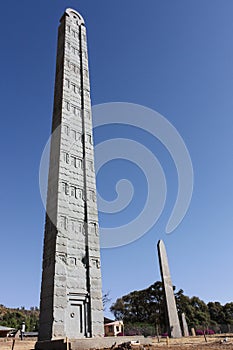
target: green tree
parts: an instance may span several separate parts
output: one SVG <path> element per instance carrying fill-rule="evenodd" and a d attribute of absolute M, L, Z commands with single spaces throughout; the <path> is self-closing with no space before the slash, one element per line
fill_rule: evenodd
<path fill-rule="evenodd" d="M 157 282 L 152 285 L 146 289 L 140 291 L 136 291 L 129 293 L 129 294 L 117 299 L 110 309 L 113 313 L 116 319 L 123 319 L 125 323 L 146 323 L 150 324 L 157 325 L 162 332 L 165 328 L 165 316 L 164 295 L 162 286 L 162 282 Z"/>
<path fill-rule="evenodd" d="M 224 308 L 219 302 L 209 302 L 207 305 L 209 312 L 211 320 L 212 323 L 219 324 L 223 324 L 225 323 L 225 319 Z"/>
<path fill-rule="evenodd" d="M 226 303 L 223 307 L 224 316 L 224 320 L 226 324 L 231 325 L 233 324 L 233 302 L 229 303 Z"/>
<path fill-rule="evenodd" d="M 115 303 L 111 306 L 110 310 L 114 315 L 117 320 L 122 319 L 127 324 L 145 324 L 157 326 L 160 333 L 166 331 L 166 309 L 163 286 L 161 282 L 156 282 L 148 288 L 139 291 L 135 291 L 128 294 L 117 299 Z M 176 292 L 175 291 L 175 287 L 173 287 L 178 311 L 180 317 L 183 311 L 185 313 L 187 322 L 189 327 L 201 328 L 205 328 L 223 319 L 233 323 L 233 303 L 229 303 L 223 308 L 218 302 L 215 306 L 209 303 L 207 307 L 205 302 L 195 296 L 191 298 L 185 295 L 182 289 Z M 224 311 L 224 315 L 221 311 L 222 307 Z M 219 308 L 219 313 L 216 309 Z"/>
<path fill-rule="evenodd" d="M 25 322 L 26 327 L 26 331 L 37 331 L 38 329 L 39 312 L 38 308 L 31 308 L 30 310 L 26 310 L 25 308 L 18 309 L 14 309 L 6 308 L 3 306 L 1 307 L 0 308 L 0 325 L 10 327 L 17 329 L 21 329 L 22 322 Z"/>

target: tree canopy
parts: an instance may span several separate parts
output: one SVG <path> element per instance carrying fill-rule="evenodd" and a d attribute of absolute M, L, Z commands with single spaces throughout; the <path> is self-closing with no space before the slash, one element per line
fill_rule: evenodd
<path fill-rule="evenodd" d="M 27 332 L 33 331 L 37 331 L 38 330 L 39 310 L 37 307 L 31 307 L 30 310 L 27 310 L 23 307 L 15 309 L 9 308 L 7 308 L 2 305 L 0 305 L 0 325 L 3 326 L 11 327 L 16 329 L 20 329 L 23 321 L 24 322 L 25 322 Z"/>
<path fill-rule="evenodd" d="M 111 306 L 110 310 L 114 315 L 117 320 L 121 319 L 126 323 L 145 323 L 158 326 L 159 332 L 166 332 L 167 329 L 166 324 L 165 301 L 164 297 L 163 286 L 161 282 L 158 281 L 147 288 L 139 291 L 134 291 L 117 299 L 115 303 Z M 226 305 L 222 305 L 218 302 L 210 302 L 207 304 L 196 296 L 190 297 L 186 296 L 181 288 L 177 293 L 174 286 L 174 291 L 179 317 L 184 312 L 186 316 L 187 323 L 189 327 L 200 328 L 202 329 L 208 327 L 215 328 L 216 331 L 221 330 L 219 326 L 223 327 L 222 331 L 225 331 L 226 325 L 233 325 L 233 303 L 227 303 Z"/>

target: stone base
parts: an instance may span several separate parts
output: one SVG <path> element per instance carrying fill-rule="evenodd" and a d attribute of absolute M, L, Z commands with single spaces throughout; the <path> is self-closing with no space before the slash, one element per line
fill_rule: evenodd
<path fill-rule="evenodd" d="M 38 341 L 36 342 L 35 347 L 36 350 L 68 350 L 69 348 L 69 343 L 65 341 L 67 340 L 61 339 L 57 339 L 59 340 Z"/>
<path fill-rule="evenodd" d="M 116 343 L 116 346 L 126 342 L 135 341 L 139 341 L 141 345 L 147 345 L 152 344 L 152 338 L 145 338 L 142 336 L 122 336 L 120 337 L 110 337 L 96 338 L 74 339 L 69 339 L 67 342 L 65 339 L 46 341 L 38 341 L 35 346 L 35 350 L 84 350 L 109 348 Z"/>

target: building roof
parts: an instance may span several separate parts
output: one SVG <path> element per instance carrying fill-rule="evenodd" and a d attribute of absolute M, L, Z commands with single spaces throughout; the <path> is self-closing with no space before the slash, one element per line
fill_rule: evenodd
<path fill-rule="evenodd" d="M 123 321 L 115 321 L 108 323 L 104 324 L 104 326 L 117 325 L 123 325 Z"/>
<path fill-rule="evenodd" d="M 111 319 L 110 319 L 106 317 L 104 317 L 104 324 L 112 322 L 116 321 Z"/>
<path fill-rule="evenodd" d="M 15 329 L 13 328 L 3 326 L 0 326 L 0 331 L 10 331 Z"/>

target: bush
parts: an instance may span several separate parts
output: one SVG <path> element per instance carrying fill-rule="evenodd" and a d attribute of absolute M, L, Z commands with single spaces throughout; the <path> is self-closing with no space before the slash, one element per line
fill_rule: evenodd
<path fill-rule="evenodd" d="M 168 333 L 163 333 L 162 332 L 161 337 L 168 337 L 169 336 Z"/>
<path fill-rule="evenodd" d="M 211 335 L 215 334 L 214 330 L 210 329 L 205 330 L 205 331 L 199 329 L 197 330 L 196 331 L 196 335 L 202 335 L 206 334 L 207 335 Z"/>

